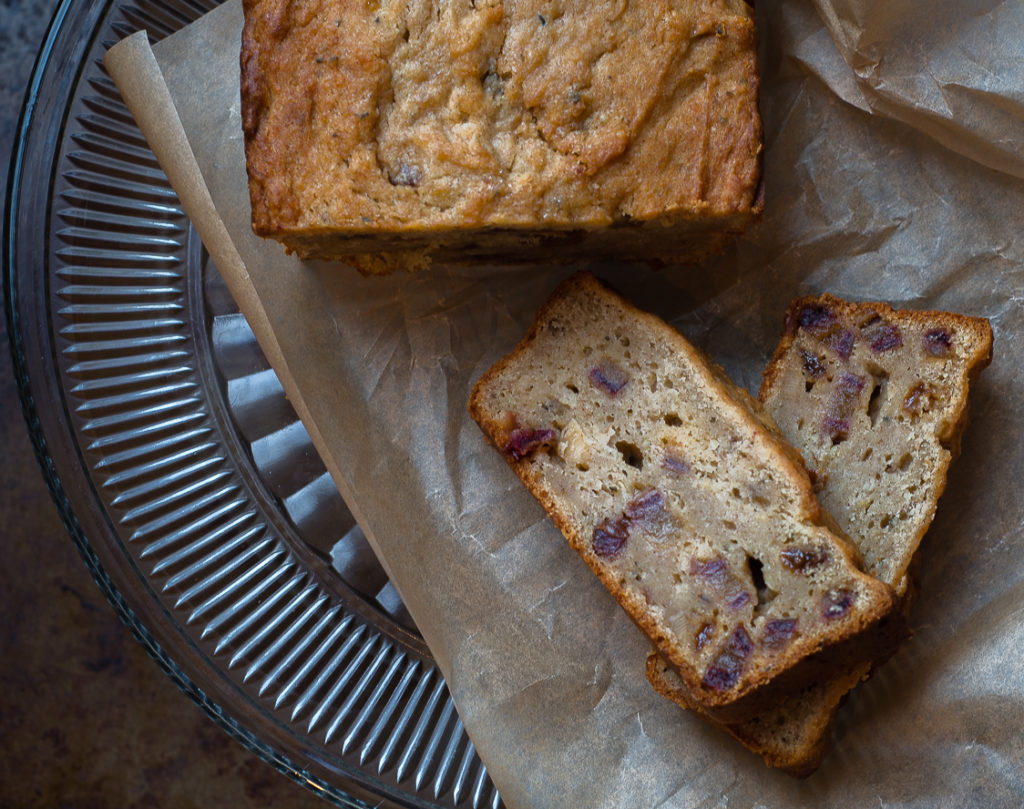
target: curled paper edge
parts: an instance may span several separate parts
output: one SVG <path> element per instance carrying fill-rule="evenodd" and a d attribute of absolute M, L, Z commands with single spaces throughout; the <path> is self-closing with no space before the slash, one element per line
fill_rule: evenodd
<path fill-rule="evenodd" d="M 234 243 L 215 206 L 192 149 L 146 32 L 138 31 L 112 46 L 104 56 L 103 62 L 201 239 L 253 331 L 259 345 L 273 369 L 352 515 L 362 527 L 366 524 L 353 493 L 348 488 L 302 396 L 275 335 L 269 319 Z M 377 556 L 389 577 L 394 578 L 382 556 L 378 551 Z M 376 543 L 370 531 L 366 530 L 367 539 L 377 552 Z"/>

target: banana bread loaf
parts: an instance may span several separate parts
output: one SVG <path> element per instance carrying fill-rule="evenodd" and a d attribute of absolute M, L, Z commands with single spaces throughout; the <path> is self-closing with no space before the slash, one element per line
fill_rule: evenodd
<path fill-rule="evenodd" d="M 241 49 L 241 108 L 254 230 L 306 258 L 343 259 L 369 273 L 421 268 L 431 261 L 522 261 L 614 256 L 689 261 L 715 250 L 755 221 L 761 212 L 760 154 L 762 149 L 755 31 L 750 8 L 741 0 L 641 0 L 632 3 L 573 0 L 555 5 L 539 0 L 465 0 L 440 4 L 423 0 L 354 3 L 341 0 L 243 0 L 245 18 Z"/>
<path fill-rule="evenodd" d="M 765 374 L 759 398 L 809 465 L 819 500 L 863 552 L 869 573 L 892 585 L 905 598 L 910 591 L 911 568 L 918 547 L 933 518 L 951 460 L 958 454 L 972 380 L 991 362 L 992 330 L 987 320 L 943 312 L 897 311 L 882 303 L 851 303 L 825 295 L 796 300 L 787 312 L 785 331 Z M 866 663 L 848 675 L 795 692 L 768 711 L 744 723 L 723 725 L 725 729 L 773 765 L 801 777 L 815 771 L 827 749 L 833 720 L 842 697 L 871 671 Z M 667 663 L 652 652 L 646 672 L 655 689 L 685 706 L 692 704 L 686 689 Z"/>
<path fill-rule="evenodd" d="M 760 417 L 758 405 L 662 320 L 636 309 L 591 277 L 579 274 L 563 284 L 541 310 L 525 339 L 478 381 L 471 396 L 470 412 L 589 566 L 670 663 L 693 702 L 721 720 L 739 720 L 810 680 L 845 670 L 903 637 L 896 599 L 889 587 L 859 571 L 851 543 L 829 528 L 797 456 Z"/>

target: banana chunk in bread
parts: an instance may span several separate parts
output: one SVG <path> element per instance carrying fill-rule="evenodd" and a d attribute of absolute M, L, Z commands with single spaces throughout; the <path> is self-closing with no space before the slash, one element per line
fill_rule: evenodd
<path fill-rule="evenodd" d="M 863 553 L 868 572 L 893 586 L 905 599 L 911 592 L 912 565 L 921 540 L 931 523 L 967 419 L 969 387 L 992 358 L 992 328 L 985 319 L 935 311 L 898 311 L 883 303 L 853 303 L 826 295 L 795 300 L 788 310 L 783 336 L 766 371 L 759 397 L 788 440 L 801 452 L 811 470 L 818 498 Z M 869 663 L 844 676 L 793 693 L 769 710 L 745 722 L 723 727 L 772 765 L 801 777 L 817 769 L 828 747 L 830 730 L 841 698 L 871 671 Z M 653 652 L 648 661 L 647 677 L 659 692 L 686 706 L 692 701 L 670 665 Z"/>
<path fill-rule="evenodd" d="M 751 8 L 742 0 L 639 0 L 626 4 L 571 0 L 553 5 L 545 0 L 496 0 L 348 2 L 344 0 L 243 0 L 245 20 L 241 46 L 241 108 L 254 232 L 278 240 L 302 258 L 343 259 L 369 274 L 418 269 L 432 262 L 579 260 L 585 257 L 691 261 L 719 248 L 760 218 L 762 129 L 758 108 L 757 38 Z"/>
<path fill-rule="evenodd" d="M 477 381 L 469 411 L 585 561 L 673 667 L 694 703 L 720 718 L 742 718 L 776 696 L 774 689 L 806 682 L 836 668 L 847 670 L 893 638 L 879 628 L 898 613 L 892 589 L 860 571 L 854 547 L 829 526 L 796 455 L 760 415 L 758 405 L 664 321 L 638 310 L 590 276 L 578 275 L 564 283 L 541 310 L 524 340 Z"/>

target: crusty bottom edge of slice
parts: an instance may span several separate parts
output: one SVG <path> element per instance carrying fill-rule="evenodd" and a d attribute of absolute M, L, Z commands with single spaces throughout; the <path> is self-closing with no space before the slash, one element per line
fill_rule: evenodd
<path fill-rule="evenodd" d="M 689 699 L 684 685 L 667 661 L 653 647 L 646 659 L 645 675 L 656 692 L 684 709 L 693 711 L 714 727 L 729 734 L 754 753 L 762 757 L 767 766 L 775 768 L 797 778 L 807 778 L 820 767 L 831 746 L 831 736 L 837 713 L 851 691 L 872 676 L 875 670 L 886 662 L 891 655 L 855 667 L 852 671 L 822 683 L 810 685 L 797 693 L 784 696 L 777 705 L 743 722 L 723 722 L 708 714 Z M 918 552 L 913 558 L 906 574 L 908 584 L 900 606 L 909 626 L 910 611 L 918 593 L 921 556 Z"/>
<path fill-rule="evenodd" d="M 850 671 L 857 663 L 884 655 L 907 636 L 892 589 L 858 570 L 852 545 L 840 533 L 830 530 L 812 493 L 804 468 L 765 420 L 760 419 L 756 403 L 733 386 L 670 326 L 633 306 L 591 276 L 577 275 L 559 287 L 540 310 L 526 336 L 512 352 L 489 369 L 475 385 L 469 404 L 470 413 L 569 540 L 653 642 L 662 646 L 664 631 L 654 625 L 638 596 L 620 597 L 613 575 L 604 571 L 590 548 L 586 527 L 573 526 L 555 503 L 532 464 L 544 465 L 544 455 L 535 452 L 512 456 L 507 450 L 511 426 L 509 404 L 488 402 L 491 390 L 507 384 L 515 391 L 518 369 L 535 341 L 545 337 L 548 320 L 559 314 L 566 301 L 577 297 L 597 300 L 603 308 L 621 309 L 624 317 L 637 318 L 640 328 L 654 330 L 657 340 L 682 353 L 698 377 L 710 387 L 709 397 L 721 397 L 725 413 L 753 435 L 758 451 L 778 467 L 802 499 L 800 503 L 818 532 L 831 535 L 830 548 L 849 563 L 850 571 L 871 597 L 870 610 L 862 613 L 859 626 L 849 626 L 846 636 L 826 633 L 818 644 L 805 641 L 799 655 L 775 667 L 766 667 L 767 676 L 756 682 L 753 678 L 728 694 L 698 692 L 696 686 L 702 686 L 699 676 L 683 677 L 694 700 L 720 721 L 742 721 L 775 704 L 784 693 Z M 550 430 L 556 449 L 561 438 Z M 576 395 L 580 391 L 573 386 L 567 386 Z"/>
<path fill-rule="evenodd" d="M 805 690 L 786 697 L 775 707 L 746 722 L 730 723 L 718 720 L 690 702 L 680 680 L 668 664 L 653 650 L 648 656 L 646 666 L 647 679 L 658 693 L 685 709 L 693 711 L 714 727 L 727 733 L 764 760 L 765 764 L 798 778 L 807 778 L 818 769 L 830 747 L 832 729 L 838 709 L 847 693 L 869 674 L 871 666 L 865 663 L 853 672 L 824 684 L 808 686 Z M 780 732 L 785 738 L 779 739 Z"/>

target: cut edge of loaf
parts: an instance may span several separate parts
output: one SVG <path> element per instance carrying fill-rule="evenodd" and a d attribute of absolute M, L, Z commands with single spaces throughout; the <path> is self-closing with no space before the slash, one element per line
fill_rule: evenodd
<path fill-rule="evenodd" d="M 777 700 L 780 693 L 831 673 L 850 671 L 859 661 L 884 653 L 905 637 L 905 626 L 900 619 L 892 590 L 856 569 L 857 554 L 848 540 L 828 529 L 806 473 L 792 449 L 779 440 L 775 426 L 761 417 L 759 404 L 744 392 L 740 393 L 719 368 L 714 370 L 702 353 L 657 317 L 640 310 L 588 274 L 578 274 L 562 284 L 540 310 L 528 332 L 512 352 L 489 369 L 474 386 L 469 405 L 470 413 L 499 451 L 507 446 L 513 427 L 506 414 L 493 413 L 484 405 L 485 393 L 531 345 L 567 299 L 574 294 L 586 294 L 612 300 L 622 312 L 669 341 L 675 357 L 679 356 L 702 377 L 701 381 L 754 439 L 759 449 L 798 494 L 805 524 L 826 539 L 866 595 L 871 608 L 852 617 L 850 623 L 830 627 L 814 640 L 801 636 L 793 655 L 765 668 L 758 678 L 745 678 L 740 687 L 716 694 L 704 685 L 698 672 L 686 670 L 686 659 L 636 596 L 623 590 L 613 574 L 604 568 L 553 495 L 548 493 L 528 457 L 514 457 L 506 451 L 502 454 L 573 546 L 642 630 L 675 664 L 693 702 L 723 721 L 736 721 Z"/>

